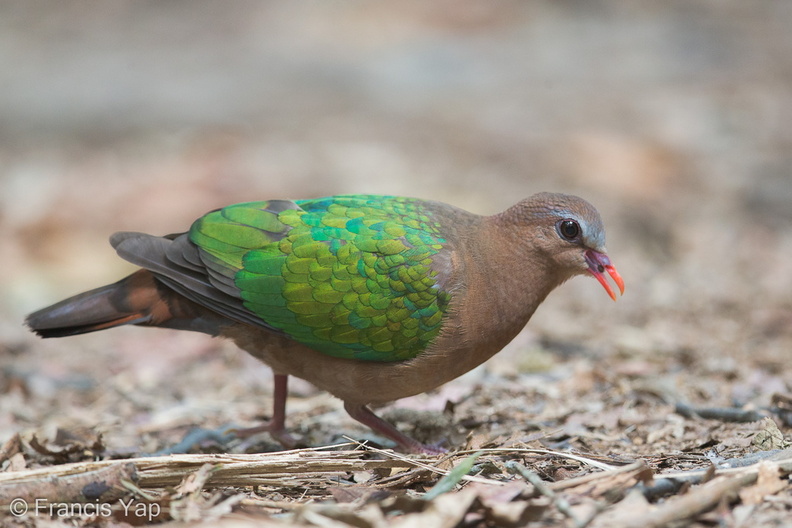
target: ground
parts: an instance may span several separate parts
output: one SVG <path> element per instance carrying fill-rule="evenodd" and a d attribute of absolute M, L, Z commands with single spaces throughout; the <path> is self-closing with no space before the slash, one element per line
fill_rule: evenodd
<path fill-rule="evenodd" d="M 792 348 L 792 196 L 791 3 L 746 4 L 736 0 L 698 3 L 540 2 L 401 2 L 398 8 L 378 3 L 240 3 L 233 10 L 208 2 L 153 4 L 133 2 L 54 10 L 30 3 L 2 6 L 0 54 L 17 65 L 3 70 L 0 98 L 0 350 L 3 360 L 0 376 L 0 500 L 45 498 L 51 504 L 112 506 L 109 512 L 43 510 L 2 520 L 17 526 L 238 525 L 263 522 L 312 526 L 545 526 L 784 525 L 790 514 L 792 370 L 785 359 Z M 396 402 L 377 411 L 422 441 L 444 443 L 449 456 L 405 458 L 344 413 L 341 402 L 296 379 L 290 386 L 287 425 L 308 449 L 285 455 L 266 435 L 240 440 L 207 436 L 186 454 L 145 458 L 180 445 L 189 431 L 256 425 L 271 413 L 270 370 L 224 341 L 185 332 L 130 328 L 59 340 L 39 340 L 22 326 L 25 314 L 68 295 L 116 280 L 131 271 L 106 242 L 112 231 L 179 232 L 207 210 L 234 202 L 364 192 L 408 195 L 445 201 L 481 214 L 494 213 L 539 190 L 583 195 L 601 211 L 607 231 L 609 253 L 626 282 L 626 293 L 614 304 L 591 278 L 575 278 L 550 295 L 521 334 L 484 366 L 430 393 Z M 422 494 L 445 485 L 450 491 L 427 501 Z M 118 483 L 104 496 L 92 482 Z"/>

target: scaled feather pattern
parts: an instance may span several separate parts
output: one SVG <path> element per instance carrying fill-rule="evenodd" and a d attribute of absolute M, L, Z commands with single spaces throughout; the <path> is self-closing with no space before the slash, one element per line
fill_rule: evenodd
<path fill-rule="evenodd" d="M 193 224 L 188 237 L 198 247 L 204 265 L 236 288 L 245 308 L 261 319 L 263 323 L 316 350 L 332 356 L 372 361 L 397 361 L 411 358 L 423 351 L 439 331 L 441 319 L 450 297 L 437 283 L 437 273 L 431 269 L 432 258 L 446 243 L 418 200 L 376 196 L 344 196 L 328 199 L 295 201 L 298 208 L 270 211 L 271 202 L 255 202 L 233 205 L 208 214 Z"/>

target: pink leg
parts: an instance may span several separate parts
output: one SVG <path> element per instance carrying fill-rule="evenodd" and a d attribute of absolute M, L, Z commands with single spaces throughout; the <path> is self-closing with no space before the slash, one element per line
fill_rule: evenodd
<path fill-rule="evenodd" d="M 349 415 L 356 420 L 395 442 L 403 449 L 408 452 L 413 453 L 436 455 L 445 453 L 447 451 L 439 447 L 425 445 L 413 439 L 402 433 L 391 424 L 378 417 L 369 409 L 364 405 L 355 405 L 345 402 L 344 406 Z"/>
<path fill-rule="evenodd" d="M 249 428 L 235 430 L 234 432 L 237 437 L 246 438 L 262 432 L 268 432 L 277 441 L 287 448 L 292 448 L 296 446 L 297 442 L 285 429 L 285 414 L 286 402 L 288 391 L 288 375 L 282 374 L 274 374 L 273 413 L 270 421 L 261 425 Z"/>

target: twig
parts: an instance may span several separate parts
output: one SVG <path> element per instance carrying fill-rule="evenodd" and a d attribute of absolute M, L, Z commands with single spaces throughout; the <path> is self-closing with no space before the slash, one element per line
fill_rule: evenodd
<path fill-rule="evenodd" d="M 485 449 L 456 451 L 454 455 L 471 454 L 475 452 L 490 453 L 500 453 L 507 454 L 524 453 L 556 456 L 571 459 L 593 467 L 608 471 L 616 470 L 623 466 L 612 465 L 590 458 L 565 452 L 542 449 L 524 448 L 489 448 Z"/>
<path fill-rule="evenodd" d="M 114 461 L 110 464 L 94 470 L 61 475 L 54 477 L 52 472 L 42 475 L 40 470 L 6 473 L 2 475 L 17 475 L 16 479 L 5 479 L 0 486 L 0 505 L 6 507 L 14 501 L 22 501 L 28 504 L 36 503 L 37 499 L 48 498 L 51 502 L 66 503 L 81 503 L 99 501 L 109 502 L 130 494 L 126 484 L 138 481 L 135 464 L 128 462 Z"/>
<path fill-rule="evenodd" d="M 649 513 L 633 519 L 627 524 L 627 528 L 647 528 L 662 527 L 674 522 L 692 518 L 713 508 L 725 498 L 730 498 L 736 495 L 741 488 L 752 484 L 758 479 L 755 470 L 731 477 L 719 477 L 684 495 L 670 499 Z"/>
<path fill-rule="evenodd" d="M 771 461 L 777 463 L 781 471 L 785 474 L 792 473 L 792 449 L 785 449 L 785 450 L 756 453 L 744 458 L 749 458 L 755 461 L 747 466 L 741 465 L 725 466 L 733 461 L 737 462 L 743 460 L 742 458 L 729 459 L 723 462 L 716 467 L 716 476 L 734 474 L 739 474 L 746 470 L 756 470 L 760 461 Z M 699 479 L 707 474 L 711 470 L 707 469 L 690 471 L 660 474 L 656 476 L 659 478 L 674 479 L 682 479 L 689 480 L 693 485 L 698 482 L 694 479 Z"/>
<path fill-rule="evenodd" d="M 786 475 L 792 473 L 792 449 L 755 453 L 745 457 L 726 460 L 717 466 L 711 466 L 706 469 L 656 475 L 652 483 L 642 485 L 641 491 L 647 499 L 652 500 L 678 492 L 681 487 L 699 484 L 716 476 L 725 476 L 747 474 L 757 475 L 758 471 L 758 464 L 763 461 L 772 461 L 777 464 L 781 473 Z M 749 460 L 751 464 L 746 464 Z"/>
<path fill-rule="evenodd" d="M 620 474 L 636 472 L 650 471 L 648 465 L 643 461 L 634 462 L 636 463 L 606 471 L 593 473 L 577 477 L 562 480 L 547 484 L 556 492 L 610 478 Z"/>
<path fill-rule="evenodd" d="M 383 450 L 360 442 L 361 447 L 381 455 L 406 462 L 416 467 L 444 476 L 449 475 L 449 470 L 445 470 L 399 453 L 389 450 Z M 464 475 L 461 480 L 501 486 L 506 483 L 471 475 Z M 476 452 L 460 451 L 448 455 L 438 460 L 438 463 L 455 456 Z M 488 450 L 481 450 L 482 452 Z"/>
<path fill-rule="evenodd" d="M 694 407 L 682 402 L 676 402 L 675 407 L 675 412 L 687 418 L 693 418 L 697 417 L 707 419 L 712 419 L 727 422 L 736 422 L 740 423 L 760 421 L 768 415 L 754 410 L 745 410 L 737 408 L 700 408 Z"/>
<path fill-rule="evenodd" d="M 260 454 L 172 455 L 160 457 L 143 457 L 130 459 L 120 462 L 116 460 L 80 462 L 12 472 L 0 473 L 0 486 L 11 485 L 26 481 L 44 481 L 50 479 L 62 479 L 123 464 L 133 464 L 139 478 L 137 485 L 142 488 L 156 488 L 176 485 L 188 474 L 195 471 L 206 463 L 220 466 L 208 481 L 209 487 L 270 485 L 275 486 L 300 486 L 300 479 L 319 478 L 325 483 L 327 475 L 385 468 L 407 468 L 412 466 L 396 460 L 364 460 L 365 452 L 360 450 L 346 451 L 327 451 L 325 447 Z"/>
<path fill-rule="evenodd" d="M 573 522 L 577 528 L 583 528 L 594 518 L 592 517 L 584 522 L 579 520 L 572 510 L 568 501 L 553 491 L 541 478 L 537 473 L 529 470 L 520 464 L 514 461 L 506 461 L 505 466 L 512 472 L 519 475 L 535 487 L 540 494 L 548 497 L 559 511 Z"/>

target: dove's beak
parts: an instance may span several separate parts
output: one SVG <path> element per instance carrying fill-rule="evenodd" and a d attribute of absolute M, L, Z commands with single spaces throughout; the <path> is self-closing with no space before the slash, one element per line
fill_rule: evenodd
<path fill-rule="evenodd" d="M 607 280 L 604 273 L 607 272 L 618 287 L 621 294 L 623 294 L 625 289 L 623 280 L 615 268 L 610 261 L 609 257 L 605 254 L 590 249 L 585 252 L 585 259 L 588 265 L 588 270 L 603 286 L 611 298 L 615 301 L 617 298 L 613 290 Z"/>

